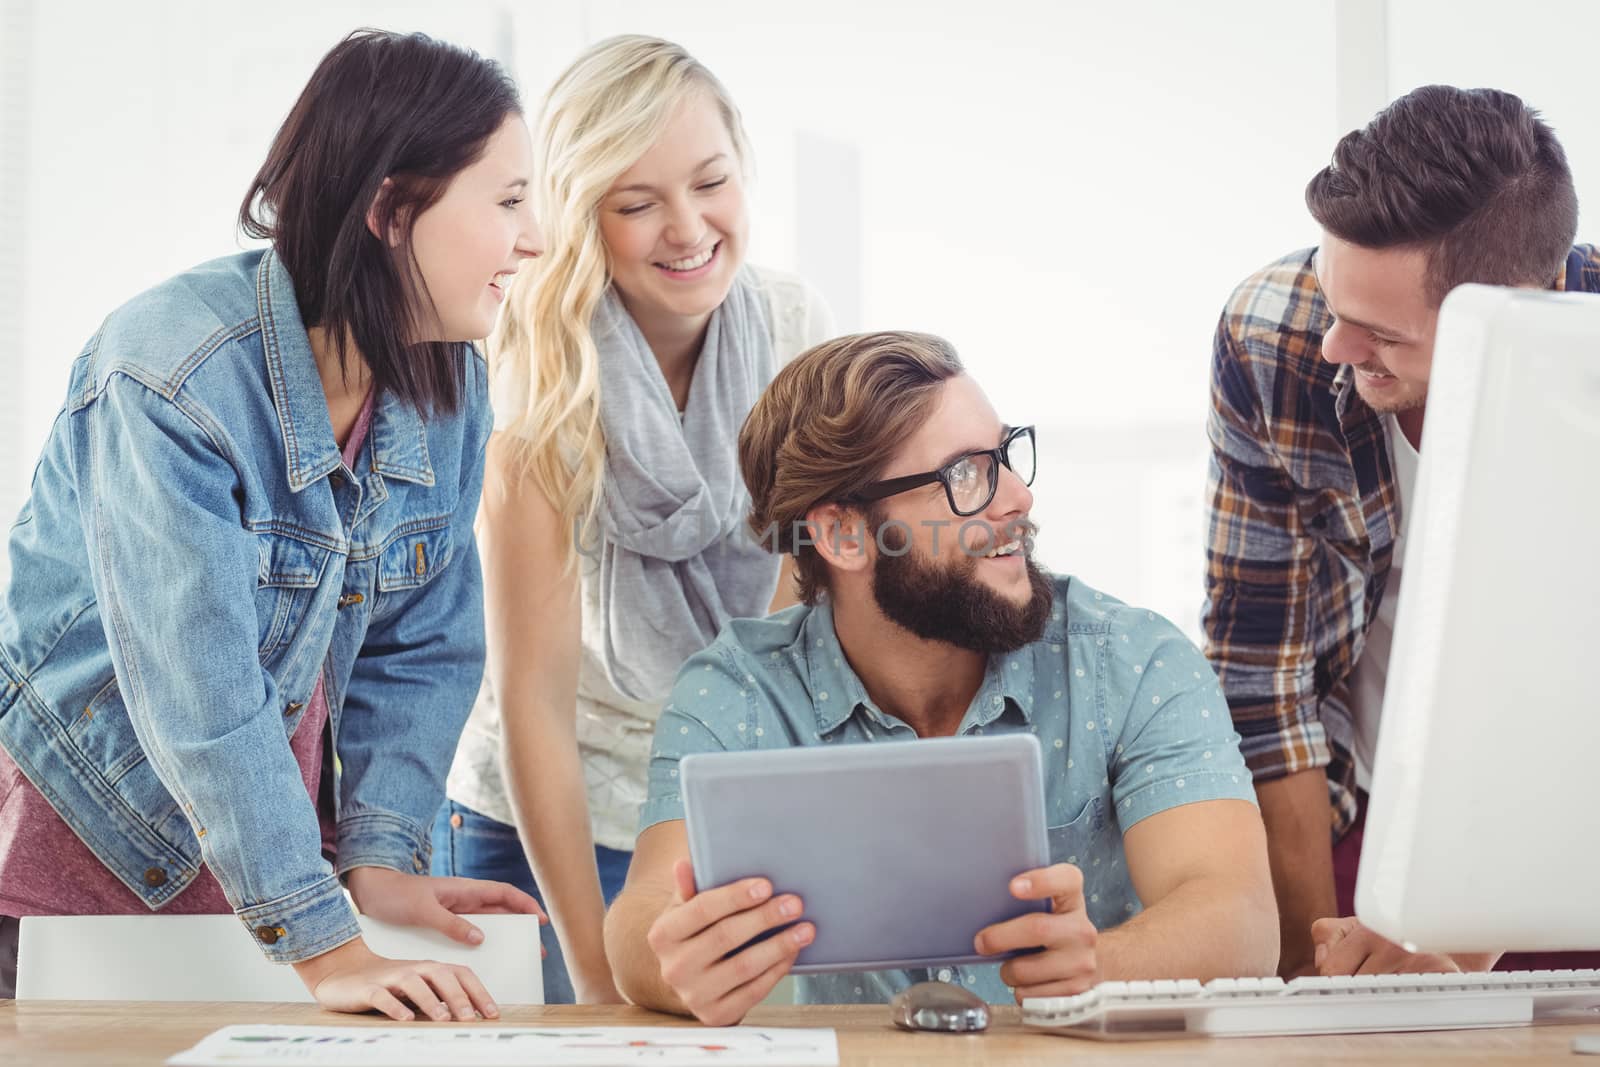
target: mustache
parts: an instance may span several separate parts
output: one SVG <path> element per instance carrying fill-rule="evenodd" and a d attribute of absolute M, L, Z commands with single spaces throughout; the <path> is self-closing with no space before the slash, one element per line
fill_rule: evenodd
<path fill-rule="evenodd" d="M 1021 544 L 1023 553 L 1031 558 L 1039 528 L 1038 524 L 1026 517 L 1011 520 L 999 528 L 985 522 L 980 525 L 984 532 L 981 540 L 972 546 L 968 553 L 976 552 L 980 553 L 1012 541 L 1017 541 Z"/>

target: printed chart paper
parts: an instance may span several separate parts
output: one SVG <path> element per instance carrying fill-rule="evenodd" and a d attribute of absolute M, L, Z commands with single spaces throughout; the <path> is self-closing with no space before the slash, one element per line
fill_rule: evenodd
<path fill-rule="evenodd" d="M 749 1065 L 753 1067 L 837 1067 L 837 1037 L 832 1029 L 649 1027 L 498 1027 L 442 1028 L 419 1024 L 405 1027 L 365 1027 L 254 1025 L 230 1025 L 207 1036 L 196 1046 L 167 1060 L 168 1067 L 363 1067 L 382 1064 L 397 1067 L 507 1067 L 514 1065 L 553 1067 L 648 1064 L 654 1067 L 695 1067 L 718 1064 Z"/>

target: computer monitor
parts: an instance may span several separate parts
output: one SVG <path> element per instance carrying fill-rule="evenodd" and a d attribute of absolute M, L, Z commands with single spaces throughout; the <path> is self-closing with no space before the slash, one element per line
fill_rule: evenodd
<path fill-rule="evenodd" d="M 1361 922 L 1389 939 L 1426 951 L 1600 949 L 1600 296 L 1467 285 L 1448 295 L 1439 316 L 1420 463 L 1407 536 L 1403 586 L 1388 671 L 1356 897 Z"/>

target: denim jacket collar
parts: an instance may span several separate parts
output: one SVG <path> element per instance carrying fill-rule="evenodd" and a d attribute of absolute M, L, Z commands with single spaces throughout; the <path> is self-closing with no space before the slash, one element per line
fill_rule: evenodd
<path fill-rule="evenodd" d="M 278 256 L 270 250 L 264 254 L 257 272 L 257 297 L 265 357 L 284 448 L 290 490 L 296 494 L 342 466 L 342 459 L 332 431 L 320 377 L 300 313 L 292 279 Z M 386 391 L 376 403 L 368 439 L 374 472 L 428 486 L 435 484 L 422 418 L 412 406 Z"/>

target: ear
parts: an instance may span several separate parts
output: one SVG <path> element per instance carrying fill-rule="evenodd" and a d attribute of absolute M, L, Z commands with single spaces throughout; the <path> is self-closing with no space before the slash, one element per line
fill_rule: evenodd
<path fill-rule="evenodd" d="M 853 508 L 836 503 L 819 504 L 807 512 L 804 518 L 806 529 L 802 543 L 797 534 L 797 544 L 811 544 L 829 566 L 848 572 L 863 572 L 873 564 L 872 535 L 861 512 Z"/>
<path fill-rule="evenodd" d="M 399 233 L 396 227 L 391 223 L 388 234 L 381 232 L 379 213 L 379 206 L 382 201 L 393 194 L 394 186 L 392 178 L 386 177 L 369 207 L 366 217 L 366 224 L 369 231 L 373 236 L 392 248 L 399 245 Z"/>

